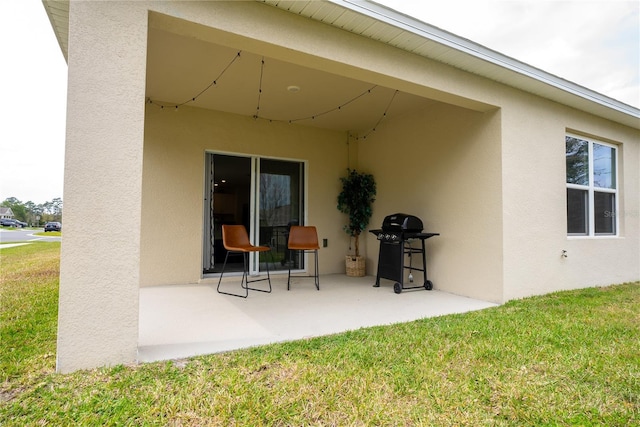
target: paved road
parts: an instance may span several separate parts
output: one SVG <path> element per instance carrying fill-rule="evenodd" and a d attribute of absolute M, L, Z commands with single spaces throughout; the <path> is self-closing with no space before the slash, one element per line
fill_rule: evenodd
<path fill-rule="evenodd" d="M 37 236 L 33 233 L 43 232 L 43 229 L 30 229 L 24 230 L 20 229 L 12 230 L 0 229 L 0 244 L 21 242 L 38 241 L 61 241 L 61 236 Z"/>

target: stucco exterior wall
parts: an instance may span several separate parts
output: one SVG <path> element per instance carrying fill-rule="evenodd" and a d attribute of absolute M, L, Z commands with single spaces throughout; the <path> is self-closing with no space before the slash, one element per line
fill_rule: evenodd
<path fill-rule="evenodd" d="M 505 287 L 504 300 L 561 290 L 634 281 L 640 279 L 640 257 L 639 198 L 640 132 L 543 99 L 508 88 L 503 88 L 499 91 L 504 94 L 503 110 L 503 171 Z M 578 133 L 618 145 L 620 211 L 618 216 L 620 237 L 567 237 L 566 197 L 565 136 L 567 132 Z M 562 250 L 567 250 L 567 258 L 562 256 Z"/>
<path fill-rule="evenodd" d="M 140 212 L 143 142 L 147 15 L 144 9 L 130 7 L 129 3 L 95 2 L 71 2 L 70 7 L 68 98 L 64 193 L 65 203 L 65 231 L 61 252 L 57 362 L 57 371 L 64 372 L 96 366 L 132 362 L 137 358 L 140 227 Z"/>
<path fill-rule="evenodd" d="M 495 302 L 502 302 L 502 228 L 500 112 L 496 111 L 482 113 L 436 102 L 432 107 L 389 122 L 359 144 L 359 160 L 362 168 L 373 172 L 378 183 L 378 192 L 371 228 L 378 228 L 386 215 L 398 212 L 416 215 L 422 219 L 427 232 L 436 232 L 442 235 L 426 240 L 428 276 L 434 283 L 435 289 Z M 371 254 L 368 274 L 376 275 L 378 243 L 372 234 L 367 240 L 367 252 Z M 422 273 L 413 273 L 417 281 L 422 279 Z"/>
<path fill-rule="evenodd" d="M 148 104 L 146 117 L 142 211 L 141 286 L 168 284 L 196 283 L 202 278 L 203 224 L 203 206 L 206 151 L 245 155 L 253 155 L 302 161 L 306 162 L 307 210 L 307 223 L 317 227 L 320 240 L 327 238 L 328 246 L 319 250 L 320 270 L 325 274 L 344 272 L 344 257 L 348 249 L 348 237 L 341 228 L 347 218 L 336 209 L 340 177 L 346 174 L 348 156 L 347 133 L 251 119 L 253 118 L 183 106 L 178 112 L 163 110 Z"/>

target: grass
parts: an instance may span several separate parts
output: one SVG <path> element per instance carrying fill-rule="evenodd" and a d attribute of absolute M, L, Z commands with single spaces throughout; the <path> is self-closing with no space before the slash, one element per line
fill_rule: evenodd
<path fill-rule="evenodd" d="M 55 354 L 60 243 L 38 243 L 3 249 L 0 253 L 0 371 L 3 393 L 6 385 L 11 383 L 12 378 L 28 379 L 29 377 L 43 375 L 52 371 L 52 364 L 55 360 Z"/>
<path fill-rule="evenodd" d="M 43 243 L 5 249 L 0 253 L 2 269 L 1 354 L 0 425 L 147 425 L 194 426 L 207 425 L 290 426 L 311 425 L 354 426 L 365 425 L 427 426 L 471 425 L 516 426 L 526 425 L 635 426 L 640 424 L 640 283 L 562 292 L 510 302 L 502 306 L 462 315 L 452 315 L 389 326 L 369 328 L 331 336 L 195 358 L 139 365 L 95 369 L 64 375 L 54 373 L 56 320 L 58 243 Z"/>
<path fill-rule="evenodd" d="M 43 232 L 34 233 L 34 235 L 41 236 L 56 237 L 62 236 L 62 233 L 59 231 L 53 231 L 47 232 L 41 231 Z"/>

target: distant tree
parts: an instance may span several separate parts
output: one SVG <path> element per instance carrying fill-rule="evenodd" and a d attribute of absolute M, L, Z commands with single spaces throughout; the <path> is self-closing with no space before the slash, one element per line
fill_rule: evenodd
<path fill-rule="evenodd" d="M 62 216 L 63 202 L 61 198 L 54 198 L 51 202 L 52 207 L 53 215 L 60 220 Z"/>
<path fill-rule="evenodd" d="M 9 197 L 3 202 L 1 206 L 11 208 L 15 218 L 21 221 L 25 221 L 27 216 L 27 212 L 25 206 L 21 201 L 14 197 Z"/>
<path fill-rule="evenodd" d="M 42 204 L 38 205 L 31 201 L 24 203 L 14 197 L 10 197 L 1 202 L 0 206 L 11 208 L 15 216 L 15 218 L 30 224 L 36 224 L 51 221 L 62 221 L 62 214 L 63 202 L 61 198 L 55 198 Z M 35 219 L 40 216 L 40 220 Z"/>

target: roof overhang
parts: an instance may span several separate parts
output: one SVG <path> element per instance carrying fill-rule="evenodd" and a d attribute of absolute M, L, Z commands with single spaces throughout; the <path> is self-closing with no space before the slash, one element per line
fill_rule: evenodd
<path fill-rule="evenodd" d="M 65 59 L 68 63 L 68 41 L 69 19 L 69 0 L 42 0 L 45 10 L 50 21 L 62 52 Z"/>
<path fill-rule="evenodd" d="M 462 70 L 553 101 L 636 129 L 640 129 L 640 109 L 634 107 L 539 69 L 468 40 L 373 2 L 365 0 L 257 0 L 265 4 L 336 27 Z M 42 0 L 65 58 L 68 52 L 69 0 Z"/>

